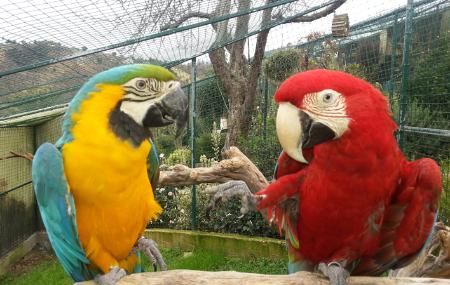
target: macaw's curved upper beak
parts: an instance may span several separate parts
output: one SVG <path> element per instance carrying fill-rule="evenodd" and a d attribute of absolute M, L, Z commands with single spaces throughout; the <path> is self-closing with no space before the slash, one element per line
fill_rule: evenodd
<path fill-rule="evenodd" d="M 180 86 L 172 92 L 164 96 L 161 100 L 150 106 L 147 112 L 143 121 L 143 127 L 161 127 L 176 123 L 177 128 L 176 137 L 180 136 L 187 123 L 188 119 L 188 108 L 189 104 L 188 97 L 183 91 Z"/>
<path fill-rule="evenodd" d="M 302 150 L 304 148 L 310 148 L 316 145 L 335 138 L 336 134 L 333 130 L 324 124 L 314 121 L 308 114 L 287 102 L 281 102 L 277 114 L 276 124 L 277 136 L 284 151 L 292 158 L 303 163 L 308 163 L 308 161 L 304 158 Z"/>

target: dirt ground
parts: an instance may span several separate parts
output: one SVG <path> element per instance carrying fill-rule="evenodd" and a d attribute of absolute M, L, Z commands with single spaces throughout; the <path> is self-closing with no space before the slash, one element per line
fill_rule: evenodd
<path fill-rule="evenodd" d="M 29 270 L 37 265 L 47 261 L 52 260 L 56 258 L 52 252 L 48 250 L 41 246 L 37 245 L 26 255 L 20 260 L 16 263 L 10 267 L 8 271 L 13 275 L 18 276 Z"/>

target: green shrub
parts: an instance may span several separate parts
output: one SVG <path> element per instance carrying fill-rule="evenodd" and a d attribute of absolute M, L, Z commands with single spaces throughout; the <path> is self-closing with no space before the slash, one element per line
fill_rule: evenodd
<path fill-rule="evenodd" d="M 163 134 L 161 133 L 154 136 L 154 142 L 156 146 L 157 151 L 160 155 L 162 154 L 166 157 L 175 150 L 174 137 L 173 135 L 169 134 Z"/>
<path fill-rule="evenodd" d="M 301 56 L 299 50 L 295 49 L 286 49 L 279 51 L 275 52 L 265 59 L 263 63 L 263 72 L 265 76 L 276 84 L 280 83 L 299 70 L 299 62 Z"/>
<path fill-rule="evenodd" d="M 439 210 L 439 219 L 443 221 L 446 225 L 450 225 L 450 192 L 449 194 L 450 188 L 450 158 L 446 158 L 448 159 L 440 160 L 439 164 L 441 168 L 442 176 L 442 180 L 443 192 L 441 196 Z"/>
<path fill-rule="evenodd" d="M 405 132 L 405 141 L 402 151 L 411 159 L 415 159 L 426 156 L 431 157 L 438 161 L 442 159 L 442 155 L 448 155 L 448 151 L 443 153 L 443 149 L 448 149 L 450 146 L 450 140 L 443 137 L 410 132 Z M 437 110 L 432 109 L 418 100 L 414 98 L 407 104 L 406 109 L 405 125 L 414 127 L 425 128 L 446 129 L 450 129 L 450 122 L 443 117 L 441 113 Z M 398 124 L 399 104 L 398 96 L 396 100 L 395 97 L 391 104 L 391 109 L 394 115 L 394 119 Z"/>
<path fill-rule="evenodd" d="M 165 164 L 171 166 L 178 164 L 189 166 L 191 165 L 191 150 L 187 148 L 180 148 L 175 150 L 165 159 Z"/>
<path fill-rule="evenodd" d="M 412 69 L 410 82 L 410 95 L 420 102 L 441 111 L 446 116 L 447 120 L 450 119 L 450 116 L 448 111 L 450 106 L 450 46 L 448 37 L 440 37 L 436 42 L 436 46 L 430 51 L 424 49 L 413 56 L 412 61 Z"/>
<path fill-rule="evenodd" d="M 206 208 L 211 197 L 203 191 L 208 187 L 212 185 L 202 184 L 197 186 L 197 199 L 196 203 L 197 223 L 197 229 L 201 231 L 227 233 L 233 233 L 254 236 L 279 237 L 278 233 L 269 227 L 267 221 L 264 220 L 260 213 L 250 213 L 241 217 L 240 209 L 241 205 L 238 198 L 230 200 L 225 204 L 221 204 L 218 208 L 210 213 L 210 218 L 207 217 Z M 157 190 L 155 194 L 164 211 L 157 221 L 152 222 L 150 227 L 158 227 L 187 230 L 191 230 L 191 214 L 192 210 L 191 195 L 191 187 L 184 187 L 182 188 L 161 188 Z"/>

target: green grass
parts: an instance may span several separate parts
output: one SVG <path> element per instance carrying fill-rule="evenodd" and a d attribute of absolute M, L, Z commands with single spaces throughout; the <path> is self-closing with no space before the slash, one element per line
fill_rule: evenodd
<path fill-rule="evenodd" d="M 165 250 L 163 254 L 170 269 L 187 269 L 209 271 L 234 271 L 258 273 L 271 274 L 287 274 L 287 260 L 279 260 L 275 261 L 262 258 L 250 258 L 246 259 L 225 257 L 211 252 L 193 252 L 192 255 L 185 256 L 180 250 Z"/>
<path fill-rule="evenodd" d="M 11 274 L 6 274 L 6 276 L 0 277 L 0 285 L 28 285 L 33 284 L 40 285 L 38 284 L 47 285 L 66 285 L 73 284 L 73 282 L 64 271 L 56 260 L 46 261 L 34 267 L 30 270 L 19 276 L 14 276 Z"/>
<path fill-rule="evenodd" d="M 233 271 L 248 272 L 270 274 L 287 274 L 287 260 L 274 261 L 261 258 L 250 258 L 246 259 L 225 257 L 211 252 L 207 252 L 203 251 L 190 254 L 186 254 L 177 249 L 163 249 L 161 250 L 169 269 L 187 269 L 209 271 Z M 46 261 L 19 276 L 15 276 L 8 274 L 0 278 L 0 285 L 26 285 L 30 284 L 37 285 L 68 285 L 73 283 L 56 260 Z M 143 263 L 145 271 L 151 271 L 148 262 L 145 257 Z"/>

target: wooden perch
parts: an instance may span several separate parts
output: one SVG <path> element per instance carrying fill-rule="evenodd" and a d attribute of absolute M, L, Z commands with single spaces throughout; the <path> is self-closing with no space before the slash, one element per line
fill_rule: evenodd
<path fill-rule="evenodd" d="M 185 186 L 203 183 L 222 183 L 233 180 L 240 180 L 246 182 L 247 185 L 252 193 L 254 193 L 268 186 L 268 181 L 255 165 L 236 147 L 232 147 L 223 154 L 228 158 L 210 167 L 190 168 L 183 165 L 176 165 L 165 171 L 161 171 L 159 181 L 159 186 Z"/>
<path fill-rule="evenodd" d="M 328 285 L 330 282 L 321 275 L 307 272 L 303 272 L 287 275 L 268 275 L 249 273 L 244 273 L 231 271 L 215 272 L 211 272 L 188 270 L 171 270 L 160 272 L 151 272 L 129 275 L 120 280 L 116 285 L 130 285 L 134 284 L 163 285 L 173 284 L 182 285 L 190 285 L 194 284 L 199 285 L 227 285 L 231 284 L 262 285 Z M 361 277 L 351 277 L 347 280 L 349 285 L 356 284 L 360 285 L 371 284 L 395 285 L 418 284 L 450 284 L 450 280 L 440 279 L 418 278 Z M 76 283 L 76 285 L 95 285 L 95 282 L 89 281 L 90 282 Z"/>

